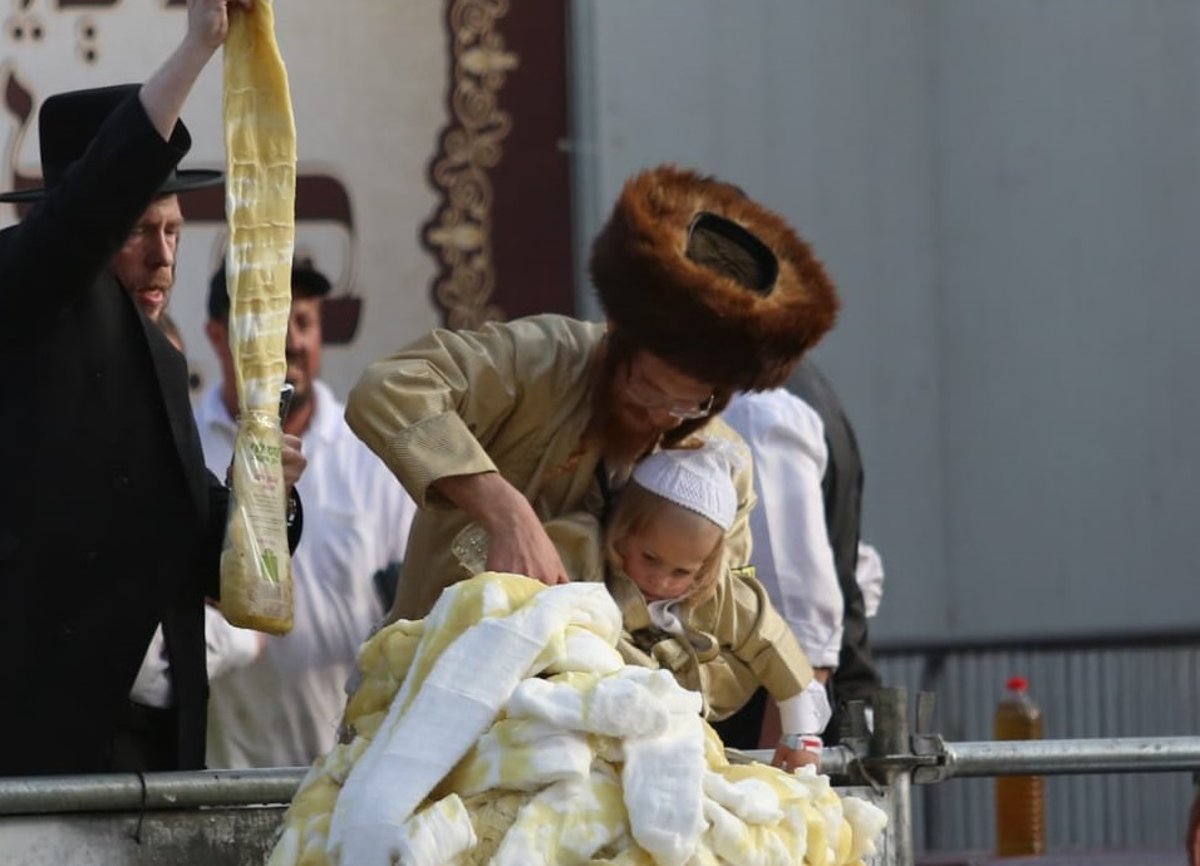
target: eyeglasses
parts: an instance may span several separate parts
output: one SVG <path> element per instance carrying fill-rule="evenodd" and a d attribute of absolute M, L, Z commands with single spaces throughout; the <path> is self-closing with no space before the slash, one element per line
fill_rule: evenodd
<path fill-rule="evenodd" d="M 635 378 L 631 365 L 626 367 L 625 395 L 642 408 L 651 411 L 664 411 L 671 417 L 677 420 L 690 420 L 705 417 L 710 414 L 716 394 L 710 394 L 708 398 L 701 403 L 683 400 L 676 400 L 665 397 L 659 389 L 641 379 Z"/>

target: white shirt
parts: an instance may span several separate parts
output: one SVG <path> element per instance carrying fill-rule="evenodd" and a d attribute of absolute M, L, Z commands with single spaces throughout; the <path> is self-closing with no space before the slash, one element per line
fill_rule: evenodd
<path fill-rule="evenodd" d="M 205 628 L 207 673 L 209 681 L 232 668 L 252 662 L 259 651 L 259 632 L 231 627 L 214 607 L 205 605 Z M 156 629 L 130 693 L 130 698 L 138 703 L 152 707 L 165 708 L 173 705 L 173 689 L 161 623 Z"/>
<path fill-rule="evenodd" d="M 829 460 L 823 423 L 816 411 L 794 394 L 782 388 L 760 393 L 737 394 L 720 416 L 740 433 L 753 454 L 755 491 L 759 502 L 750 515 L 755 573 L 778 611 L 788 623 L 813 666 L 837 668 L 843 633 L 843 601 L 827 529 L 821 484 Z"/>
<path fill-rule="evenodd" d="M 304 511 L 303 535 L 292 561 L 294 588 L 294 629 L 284 637 L 268 636 L 260 657 L 217 676 L 211 681 L 207 761 L 212 768 L 307 765 L 333 747 L 346 700 L 344 687 L 353 672 L 358 649 L 384 613 L 373 579 L 376 572 L 403 558 L 415 505 L 385 465 L 351 432 L 344 420 L 344 407 L 325 384 L 314 381 L 314 411 L 309 428 L 301 437 L 308 465 L 298 484 Z M 236 428 L 220 397 L 219 384 L 210 387 L 196 407 L 196 418 L 207 465 L 221 478 L 229 465 Z M 222 622 L 226 630 L 241 631 Z"/>

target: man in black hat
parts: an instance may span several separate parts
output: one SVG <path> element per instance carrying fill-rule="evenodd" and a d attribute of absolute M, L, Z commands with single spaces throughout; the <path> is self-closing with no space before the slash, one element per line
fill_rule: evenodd
<path fill-rule="evenodd" d="M 252 7 L 250 0 L 189 0 L 186 33 L 176 50 L 143 85 L 72 92 L 47 98 L 38 117 L 45 189 L 5 194 L 0 200 L 37 202 L 21 223 L 0 233 L 0 613 L 0 775 L 202 767 L 207 686 L 203 634 L 203 599 L 215 594 L 227 499 L 221 484 L 206 470 L 188 400 L 186 363 L 154 322 L 166 301 L 177 229 L 175 193 L 214 181 L 217 175 L 175 171 L 191 142 L 178 114 L 199 74 L 228 35 L 228 6 Z M 135 675 L 157 624 L 163 624 L 173 683 L 170 707 L 156 711 L 128 700 Z M 293 483 L 304 463 L 292 441 L 284 474 Z"/>

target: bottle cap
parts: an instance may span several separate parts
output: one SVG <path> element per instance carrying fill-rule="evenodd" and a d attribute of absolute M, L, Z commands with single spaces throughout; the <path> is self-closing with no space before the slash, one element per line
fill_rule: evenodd
<path fill-rule="evenodd" d="M 1027 691 L 1028 687 L 1028 682 L 1026 678 L 1022 676 L 1011 676 L 1006 683 L 1006 689 L 1013 691 Z"/>

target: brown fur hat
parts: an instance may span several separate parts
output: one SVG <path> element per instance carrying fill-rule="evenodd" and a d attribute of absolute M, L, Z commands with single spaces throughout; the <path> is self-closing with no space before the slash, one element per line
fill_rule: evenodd
<path fill-rule="evenodd" d="M 662 166 L 637 175 L 627 182 L 607 223 L 594 242 L 590 263 L 591 277 L 609 321 L 635 343 L 691 376 L 730 390 L 759 390 L 781 386 L 800 357 L 833 326 L 839 305 L 835 287 L 809 247 L 780 216 L 750 200 L 738 187 L 674 166 Z"/>

